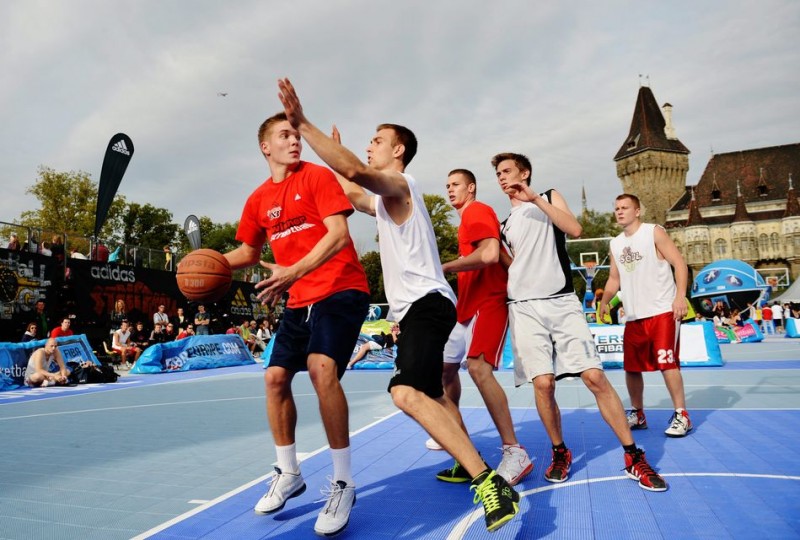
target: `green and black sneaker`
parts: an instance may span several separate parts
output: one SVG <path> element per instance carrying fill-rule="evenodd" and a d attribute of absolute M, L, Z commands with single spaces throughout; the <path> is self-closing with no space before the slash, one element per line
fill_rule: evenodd
<path fill-rule="evenodd" d="M 436 474 L 436 478 L 439 480 L 452 483 L 460 483 L 469 482 L 472 478 L 467 471 L 458 461 L 454 461 L 454 465 L 450 468 L 443 470 Z"/>
<path fill-rule="evenodd" d="M 479 474 L 472 482 L 470 488 L 475 491 L 473 503 L 482 502 L 484 507 L 487 531 L 492 532 L 498 529 L 513 518 L 518 512 L 519 494 L 500 476 L 493 470 Z"/>

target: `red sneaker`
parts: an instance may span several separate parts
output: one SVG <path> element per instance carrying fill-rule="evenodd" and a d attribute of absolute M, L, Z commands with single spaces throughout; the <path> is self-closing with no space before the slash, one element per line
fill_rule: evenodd
<path fill-rule="evenodd" d="M 668 489 L 667 484 L 661 476 L 656 472 L 652 468 L 647 461 L 643 450 L 638 449 L 633 453 L 625 452 L 624 456 L 625 460 L 625 471 L 628 477 L 639 482 L 639 486 L 643 489 L 651 491 L 662 492 Z"/>
<path fill-rule="evenodd" d="M 572 461 L 571 451 L 567 448 L 559 450 L 553 450 L 552 455 L 552 462 L 545 472 L 544 477 L 547 481 L 554 483 L 560 483 L 565 481 L 569 478 L 569 473 Z"/>

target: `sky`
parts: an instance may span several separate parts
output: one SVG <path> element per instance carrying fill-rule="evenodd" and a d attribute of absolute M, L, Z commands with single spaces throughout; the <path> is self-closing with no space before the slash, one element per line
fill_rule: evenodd
<path fill-rule="evenodd" d="M 627 137 L 639 86 L 648 83 L 660 104 L 671 102 L 676 135 L 691 151 L 687 184 L 697 184 L 712 152 L 718 153 L 800 142 L 800 1 L 676 0 L 671 2 L 583 1 L 400 1 L 140 0 L 130 2 L 31 0 L 0 1 L 0 221 L 13 222 L 23 211 L 38 208 L 38 201 L 27 193 L 42 165 L 61 171 L 86 171 L 98 182 L 106 144 L 116 132 L 130 135 L 136 149 L 119 190 L 130 201 L 169 209 L 178 224 L 190 213 L 220 222 L 235 222 L 248 195 L 270 175 L 255 137 L 260 122 L 281 109 L 277 94 L 277 78 L 290 77 L 310 120 L 326 131 L 335 122 L 346 145 L 361 157 L 379 122 L 404 124 L 417 134 L 420 149 L 408 169 L 426 192 L 443 195 L 448 171 L 467 167 L 478 176 L 478 197 L 506 217 L 509 202 L 496 184 L 490 160 L 497 152 L 512 151 L 528 155 L 533 163 L 533 186 L 540 191 L 556 187 L 576 214 L 581 209 L 581 188 L 585 186 L 589 208 L 609 212 L 621 188 L 612 158 Z M 360 215 L 349 220 L 358 251 L 376 249 L 374 220 Z M 320 162 L 308 147 L 303 159 Z"/>

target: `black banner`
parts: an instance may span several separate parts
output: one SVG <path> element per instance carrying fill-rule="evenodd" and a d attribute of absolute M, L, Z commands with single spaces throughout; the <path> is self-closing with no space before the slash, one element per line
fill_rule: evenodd
<path fill-rule="evenodd" d="M 100 177 L 96 210 L 96 217 L 94 233 L 95 238 L 99 237 L 101 229 L 105 221 L 115 195 L 134 152 L 134 147 L 131 138 L 121 132 L 111 138 L 106 150 Z"/>
<path fill-rule="evenodd" d="M 52 307 L 58 303 L 58 293 L 60 282 L 56 284 L 60 268 L 57 260 L 53 257 L 29 252 L 0 249 L 0 341 L 19 342 L 28 322 L 37 322 L 41 327 L 46 321 L 48 329 L 52 329 Z M 36 311 L 36 304 L 40 299 L 45 302 L 45 322 Z"/>
<path fill-rule="evenodd" d="M 199 219 L 194 215 L 189 215 L 184 222 L 184 231 L 187 237 L 192 250 L 192 251 L 200 249 L 201 245 L 201 236 Z"/>

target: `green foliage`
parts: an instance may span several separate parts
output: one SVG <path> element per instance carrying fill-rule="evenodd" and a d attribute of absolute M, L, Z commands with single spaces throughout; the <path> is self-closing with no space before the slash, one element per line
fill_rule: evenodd
<path fill-rule="evenodd" d="M 172 214 L 167 209 L 155 207 L 149 203 L 142 205 L 138 203 L 130 203 L 123 218 L 123 240 L 125 244 L 134 245 L 160 251 L 165 246 L 173 245 L 180 231 L 180 227 L 172 221 Z"/>
<path fill-rule="evenodd" d="M 214 223 L 208 216 L 199 216 L 200 223 L 201 247 L 215 250 L 221 253 L 226 253 L 236 248 L 241 244 L 235 239 L 239 224 L 238 221 L 232 223 L 228 222 L 222 223 Z M 182 228 L 179 227 L 180 250 L 185 253 L 191 250 L 186 236 L 182 232 Z M 274 256 L 268 243 L 265 243 L 263 250 L 262 260 L 269 262 L 275 262 Z"/>
<path fill-rule="evenodd" d="M 458 248 L 458 229 L 451 221 L 452 214 L 454 210 L 448 201 L 443 197 L 439 195 L 423 194 L 425 205 L 431 218 L 441 262 L 445 262 L 453 260 L 459 257 Z M 447 274 L 445 277 L 450 284 L 453 290 L 457 292 L 457 274 Z"/>
<path fill-rule="evenodd" d="M 38 177 L 34 184 L 25 191 L 35 196 L 39 200 L 41 207 L 35 210 L 22 211 L 19 221 L 24 225 L 58 233 L 66 232 L 70 235 L 91 236 L 94 231 L 97 196 L 98 187 L 88 173 L 82 171 L 58 172 L 42 165 L 38 171 Z M 101 230 L 101 237 L 118 241 L 122 237 L 119 233 L 122 229 L 122 216 L 125 210 L 125 198 L 118 194 L 111 205 L 105 225 Z"/>
<path fill-rule="evenodd" d="M 382 273 L 382 268 L 379 251 L 370 251 L 361 256 L 360 261 L 365 271 L 371 295 L 371 303 L 386 303 L 386 299 Z"/>
<path fill-rule="evenodd" d="M 581 237 L 586 238 L 614 237 L 620 233 L 621 229 L 616 222 L 613 212 L 600 212 L 588 209 L 578 216 L 578 220 L 583 229 Z"/>

